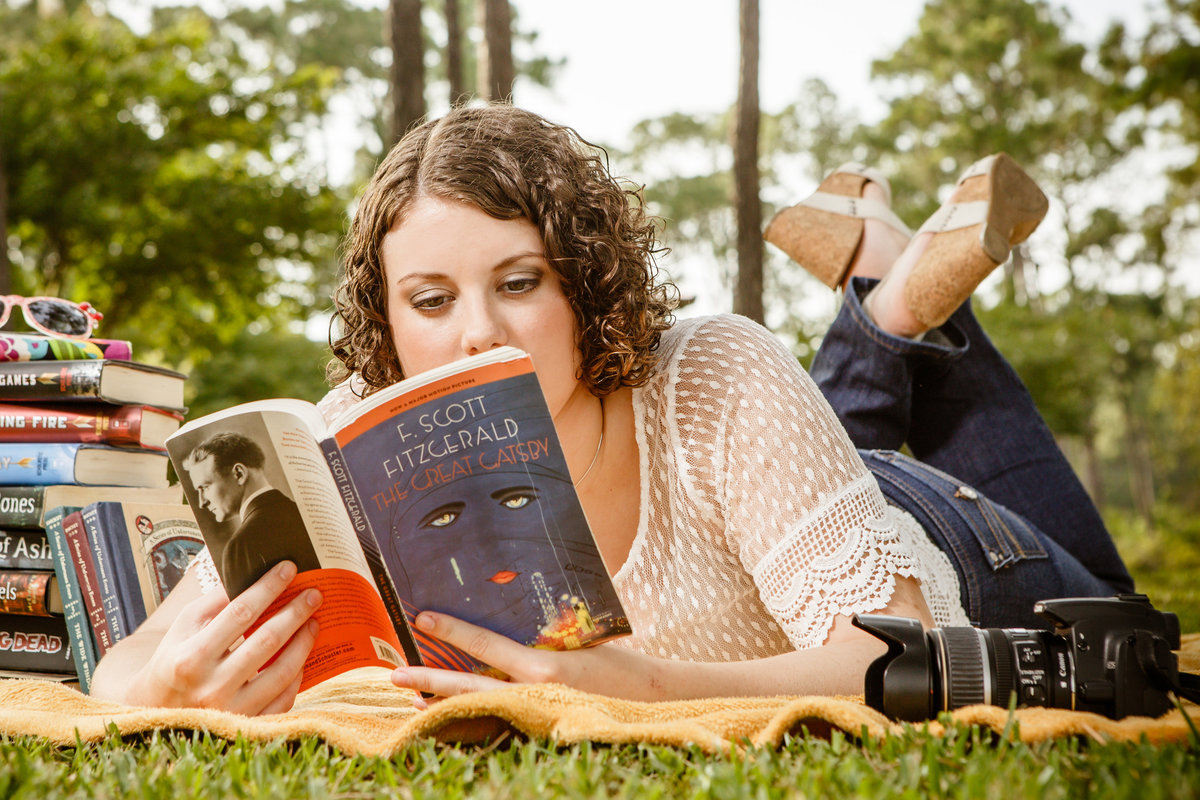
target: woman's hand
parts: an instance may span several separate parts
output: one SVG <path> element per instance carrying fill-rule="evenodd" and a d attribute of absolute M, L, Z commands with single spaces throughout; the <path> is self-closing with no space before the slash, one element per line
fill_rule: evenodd
<path fill-rule="evenodd" d="M 292 706 L 300 684 L 302 667 L 315 640 L 318 624 L 309 618 L 322 601 L 316 589 L 302 592 L 250 635 L 245 632 L 286 589 L 296 574 L 295 564 L 283 561 L 231 602 L 220 590 L 181 601 L 173 592 L 142 628 L 107 654 L 97 670 L 96 681 L 103 690 L 98 694 L 130 704 L 151 706 L 216 708 L 251 715 L 284 712 Z M 135 667 L 139 660 L 138 651 L 152 646 L 152 651 L 136 671 L 122 673 L 121 666 Z M 168 607 L 172 598 L 180 602 Z M 167 611 L 163 620 L 158 612 Z"/>
<path fill-rule="evenodd" d="M 416 625 L 422 631 L 463 650 L 470 655 L 508 675 L 509 682 L 478 674 L 424 667 L 400 667 L 392 672 L 392 682 L 398 686 L 444 697 L 498 688 L 514 683 L 561 683 L 581 690 L 643 700 L 665 699 L 664 682 L 658 674 L 663 662 L 625 649 L 600 646 L 562 652 L 527 647 L 496 633 L 444 614 L 423 611 L 416 619 Z M 417 699 L 417 707 L 425 707 L 426 701 Z"/>

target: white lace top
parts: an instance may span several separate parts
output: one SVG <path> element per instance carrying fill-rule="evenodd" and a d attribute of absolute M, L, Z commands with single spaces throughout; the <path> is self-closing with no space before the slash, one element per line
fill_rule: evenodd
<path fill-rule="evenodd" d="M 724 315 L 680 321 L 664 334 L 652 378 L 633 393 L 641 484 L 638 530 L 628 558 L 613 578 L 635 634 L 616 643 L 654 656 L 695 661 L 731 661 L 765 657 L 822 644 L 837 615 L 880 610 L 891 599 L 897 574 L 918 579 L 936 625 L 968 625 L 954 568 L 911 515 L 888 505 L 829 405 L 793 356 L 765 329 L 742 317 Z M 318 406 L 328 419 L 357 400 L 345 383 L 331 391 Z"/>

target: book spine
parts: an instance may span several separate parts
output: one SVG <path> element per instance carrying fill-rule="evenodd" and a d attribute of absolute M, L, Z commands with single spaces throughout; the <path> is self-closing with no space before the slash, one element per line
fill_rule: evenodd
<path fill-rule="evenodd" d="M 0 528 L 13 529 L 34 529 L 41 528 L 45 487 L 32 485 L 22 486 L 0 485 Z"/>
<path fill-rule="evenodd" d="M 87 694 L 90 690 L 90 685 L 97 660 L 96 647 L 78 579 L 72 564 L 69 550 L 63 531 L 63 520 L 68 510 L 58 506 L 46 515 L 46 537 L 53 560 L 53 568 L 58 580 L 63 602 L 64 618 L 81 692 Z"/>
<path fill-rule="evenodd" d="M 98 588 L 104 614 L 109 626 L 112 644 L 119 642 L 130 632 L 125 623 L 121 598 L 118 590 L 119 578 L 115 570 L 115 564 L 107 548 L 101 543 L 93 509 L 86 506 L 81 513 L 84 539 L 90 544 Z"/>
<path fill-rule="evenodd" d="M 95 562 L 91 547 L 87 540 L 81 512 L 77 510 L 64 516 L 62 526 L 64 535 L 78 580 L 84 604 L 97 645 L 97 655 L 102 657 L 114 642 L 111 627 L 104 609 Z"/>
<path fill-rule="evenodd" d="M 0 569 L 31 570 L 51 570 L 53 565 L 51 550 L 44 530 L 18 530 L 10 531 L 0 530 Z"/>
<path fill-rule="evenodd" d="M 98 398 L 100 391 L 100 379 L 105 360 L 74 360 L 57 362 L 36 361 L 0 363 L 0 400 L 59 400 L 79 398 Z"/>
<path fill-rule="evenodd" d="M 0 335 L 0 361 L 50 361 L 94 359 L 132 360 L 132 346 L 131 341 L 94 338 L 80 339 L 15 332 L 5 332 Z"/>
<path fill-rule="evenodd" d="M 33 672 L 50 672 L 62 674 L 75 674 L 75 669 L 65 622 L 62 617 L 45 618 L 15 615 L 0 615 L 0 669 Z"/>
<path fill-rule="evenodd" d="M 343 455 L 334 440 L 330 438 L 320 442 L 323 451 L 373 577 L 402 648 L 406 663 L 411 666 L 419 666 L 423 664 L 420 652 L 381 555 L 378 542 L 362 506 L 361 500 L 345 466 Z"/>
<path fill-rule="evenodd" d="M 0 483 L 11 485 L 75 484 L 75 458 L 80 445 L 74 444 L 49 444 L 31 443 L 27 444 L 0 444 Z"/>
<path fill-rule="evenodd" d="M 0 403 L 0 441 L 11 443 L 104 443 L 121 446 L 140 446 L 143 408 L 139 406 L 117 406 L 106 404 L 76 404 L 69 406 Z"/>
<path fill-rule="evenodd" d="M 60 616 L 51 610 L 50 596 L 55 574 L 51 571 L 13 570 L 0 571 L 0 614 L 14 614 L 45 617 Z"/>
<path fill-rule="evenodd" d="M 123 517 L 120 504 L 100 503 L 83 508 L 82 516 L 87 534 L 97 554 L 97 570 L 107 571 L 112 585 L 114 611 L 121 623 L 122 635 L 127 635 L 137 628 L 148 616 Z M 106 609 L 110 602 L 106 593 Z M 122 638 L 114 632 L 114 640 Z"/>

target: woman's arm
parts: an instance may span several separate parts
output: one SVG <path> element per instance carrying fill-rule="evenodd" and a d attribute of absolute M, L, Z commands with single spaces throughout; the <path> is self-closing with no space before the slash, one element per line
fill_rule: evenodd
<path fill-rule="evenodd" d="M 282 562 L 231 602 L 220 590 L 203 593 L 194 569 L 189 571 L 164 601 L 136 631 L 109 650 L 98 665 L 91 685 L 92 696 L 133 705 L 218 708 L 251 715 L 284 711 L 292 706 L 300 683 L 301 669 L 316 637 L 316 622 L 308 619 L 321 601 L 319 591 L 303 592 L 243 641 L 246 630 L 290 584 L 296 572 L 292 562 Z M 275 654 L 277 660 L 264 667 Z"/>
<path fill-rule="evenodd" d="M 584 691 L 642 701 L 676 700 L 709 697 L 794 695 L 861 695 L 867 666 L 886 651 L 886 644 L 851 625 L 849 617 L 838 616 L 824 645 L 767 658 L 728 662 L 693 662 L 655 658 L 621 648 L 601 646 L 567 652 L 556 652 L 527 648 L 507 638 L 449 616 L 425 612 L 417 617 L 418 627 L 508 674 L 515 683 L 559 682 Z M 402 667 L 394 671 L 391 678 L 396 685 L 442 696 L 449 696 L 505 686 L 504 682 L 479 675 L 429 668 Z M 890 601 L 879 613 L 919 618 L 927 626 L 932 621 L 917 582 L 897 575 L 895 589 Z"/>

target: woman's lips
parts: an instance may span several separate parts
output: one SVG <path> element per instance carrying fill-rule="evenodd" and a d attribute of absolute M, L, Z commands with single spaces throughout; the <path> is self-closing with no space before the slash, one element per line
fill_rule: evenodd
<path fill-rule="evenodd" d="M 501 570 L 496 573 L 487 580 L 497 584 L 506 584 L 515 579 L 518 575 L 518 573 L 507 570 Z"/>

